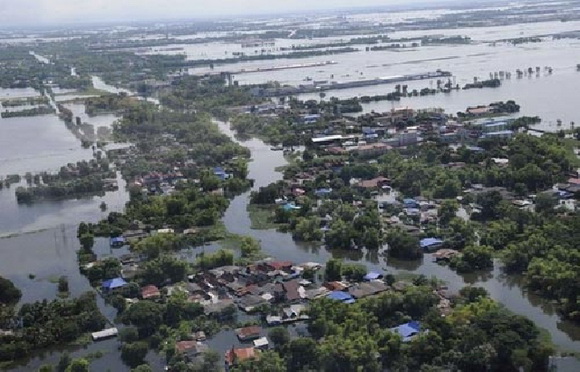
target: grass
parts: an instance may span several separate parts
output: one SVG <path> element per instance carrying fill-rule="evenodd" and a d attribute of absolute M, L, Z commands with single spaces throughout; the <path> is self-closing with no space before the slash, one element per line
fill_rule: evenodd
<path fill-rule="evenodd" d="M 273 222 L 273 218 L 274 212 L 275 207 L 271 206 L 266 207 L 255 205 L 248 205 L 247 209 L 249 213 L 249 215 L 251 222 L 251 229 L 260 230 L 276 229 L 279 225 Z"/>
<path fill-rule="evenodd" d="M 238 234 L 228 233 L 228 236 L 221 240 L 217 242 L 223 249 L 238 250 L 240 247 L 243 236 Z"/>

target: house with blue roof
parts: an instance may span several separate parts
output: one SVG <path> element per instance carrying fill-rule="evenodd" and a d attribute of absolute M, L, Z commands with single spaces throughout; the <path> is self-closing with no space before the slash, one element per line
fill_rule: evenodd
<path fill-rule="evenodd" d="M 345 303 L 350 304 L 355 302 L 355 300 L 352 296 L 352 295 L 346 292 L 340 291 L 333 291 L 328 294 L 327 297 L 333 300 Z"/>
<path fill-rule="evenodd" d="M 222 181 L 227 179 L 228 177 L 229 179 L 229 174 L 225 172 L 225 170 L 221 167 L 215 167 L 213 171 L 214 175 L 221 179 Z"/>
<path fill-rule="evenodd" d="M 300 208 L 300 207 L 295 205 L 295 203 L 291 202 L 285 204 L 281 207 L 286 211 L 299 210 Z"/>
<path fill-rule="evenodd" d="M 118 290 L 124 287 L 129 284 L 124 280 L 125 279 L 118 277 L 120 278 L 115 278 L 104 281 L 103 280 L 102 286 L 102 290 L 105 292 L 109 292 L 113 291 Z"/>
<path fill-rule="evenodd" d="M 438 249 L 442 247 L 443 243 L 443 240 L 435 238 L 425 238 L 421 240 L 420 241 L 420 247 L 424 250 L 429 251 L 433 251 Z"/>
<path fill-rule="evenodd" d="M 419 208 L 420 206 L 418 202 L 414 199 L 410 198 L 405 198 L 407 199 L 403 199 L 403 202 L 404 208 Z"/>
<path fill-rule="evenodd" d="M 315 195 L 318 197 L 324 197 L 328 195 L 332 192 L 332 189 L 330 188 L 320 188 L 315 191 Z"/>
<path fill-rule="evenodd" d="M 126 244 L 125 243 L 126 241 L 124 237 L 120 236 L 118 237 L 114 237 L 110 239 L 110 246 L 113 247 L 117 248 L 121 247 Z"/>
<path fill-rule="evenodd" d="M 411 322 L 399 325 L 399 326 L 389 329 L 393 332 L 399 334 L 403 338 L 403 342 L 407 342 L 413 339 L 416 335 L 420 333 L 421 329 L 420 323 L 416 321 L 411 321 Z"/>

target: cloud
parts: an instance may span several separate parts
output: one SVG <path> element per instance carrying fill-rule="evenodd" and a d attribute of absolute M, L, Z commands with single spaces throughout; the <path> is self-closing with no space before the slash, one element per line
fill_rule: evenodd
<path fill-rule="evenodd" d="M 315 1 L 303 0 L 187 0 L 0 0 L 0 19 L 4 25 L 32 24 L 49 24 L 61 22 L 104 21 L 159 19 L 168 18 L 194 18 L 237 15 L 245 14 L 278 13 L 293 11 L 328 9 L 336 9 L 357 6 L 388 5 L 406 3 L 410 1 L 396 0 L 358 0 L 354 2 L 350 0 L 319 0 Z"/>

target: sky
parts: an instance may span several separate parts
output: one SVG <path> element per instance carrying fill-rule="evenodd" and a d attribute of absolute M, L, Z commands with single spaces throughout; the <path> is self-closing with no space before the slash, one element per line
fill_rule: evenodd
<path fill-rule="evenodd" d="M 10 26 L 27 25 L 45 25 L 63 22 L 71 22 L 78 23 L 100 21 L 115 21 L 163 19 L 192 19 L 210 17 L 249 14 L 268 14 L 298 11 L 333 9 L 373 6 L 399 5 L 419 2 L 422 0 L 0 0 L 0 25 Z M 438 1 L 443 3 L 450 0 Z"/>

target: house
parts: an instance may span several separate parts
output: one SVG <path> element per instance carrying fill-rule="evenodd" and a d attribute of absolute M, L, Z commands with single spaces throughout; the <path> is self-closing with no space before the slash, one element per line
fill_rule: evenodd
<path fill-rule="evenodd" d="M 415 321 L 411 321 L 411 322 L 400 325 L 396 327 L 390 329 L 392 332 L 397 333 L 403 338 L 403 342 L 407 342 L 411 340 L 420 332 L 421 328 L 420 323 Z"/>
<path fill-rule="evenodd" d="M 297 279 L 282 283 L 283 288 L 285 293 L 285 300 L 289 302 L 298 302 L 305 298 L 305 289 L 300 285 Z"/>
<path fill-rule="evenodd" d="M 230 350 L 226 351 L 224 356 L 225 362 L 226 371 L 228 371 L 230 367 L 235 365 L 239 362 L 258 357 L 258 352 L 254 347 L 242 348 L 236 348 L 232 347 Z"/>
<path fill-rule="evenodd" d="M 262 337 L 253 341 L 253 344 L 256 349 L 264 350 L 269 348 L 269 342 L 267 338 L 266 337 Z"/>
<path fill-rule="evenodd" d="M 443 261 L 450 261 L 452 257 L 456 256 L 459 252 L 455 250 L 451 249 L 442 249 L 433 254 L 433 258 L 434 258 L 436 262 Z"/>
<path fill-rule="evenodd" d="M 332 189 L 330 188 L 320 188 L 315 191 L 315 195 L 320 198 L 322 198 L 327 196 L 332 193 Z"/>
<path fill-rule="evenodd" d="M 159 288 L 154 285 L 148 285 L 141 288 L 141 297 L 144 299 L 155 299 L 160 297 L 161 295 Z"/>
<path fill-rule="evenodd" d="M 340 291 L 333 291 L 328 294 L 327 297 L 333 300 L 345 303 L 350 304 L 355 302 L 355 300 L 352 296 L 352 295 L 346 292 Z"/>
<path fill-rule="evenodd" d="M 110 246 L 114 248 L 118 248 L 123 246 L 126 242 L 125 238 L 121 236 L 117 237 L 115 237 L 110 239 Z"/>
<path fill-rule="evenodd" d="M 285 271 L 289 272 L 291 269 L 293 265 L 293 263 L 289 261 L 270 261 L 265 263 L 265 266 L 271 271 L 277 270 L 280 271 Z"/>
<path fill-rule="evenodd" d="M 235 330 L 235 332 L 239 340 L 243 342 L 259 338 L 262 331 L 262 328 L 258 326 L 248 326 L 250 327 L 239 328 Z"/>
<path fill-rule="evenodd" d="M 490 138 L 491 139 L 509 139 L 513 137 L 514 133 L 513 131 L 509 130 L 503 130 L 505 131 L 501 131 L 485 133 L 482 138 L 486 139 Z"/>
<path fill-rule="evenodd" d="M 126 240 L 128 242 L 137 241 L 141 239 L 149 236 L 149 235 L 145 230 L 141 229 L 132 229 L 134 230 L 129 230 L 125 231 L 122 235 Z"/>
<path fill-rule="evenodd" d="M 229 299 L 222 299 L 217 302 L 205 305 L 204 308 L 204 314 L 207 315 L 216 315 L 220 316 L 224 310 L 234 305 L 234 301 L 233 300 L 228 298 Z"/>
<path fill-rule="evenodd" d="M 420 241 L 420 247 L 424 250 L 428 251 L 432 251 L 436 250 L 442 246 L 443 245 L 443 241 L 439 239 L 435 238 L 425 238 L 421 240 Z"/>
<path fill-rule="evenodd" d="M 208 347 L 200 342 L 196 341 L 191 341 L 188 340 L 184 341 L 180 341 L 175 344 L 175 348 L 177 352 L 183 355 L 190 360 L 192 360 L 200 354 L 207 351 Z"/>
<path fill-rule="evenodd" d="M 381 281 L 373 281 L 367 282 L 357 284 L 349 289 L 349 294 L 354 298 L 358 299 L 378 294 L 387 291 L 389 287 L 385 283 Z"/>
<path fill-rule="evenodd" d="M 102 285 L 102 290 L 105 292 L 110 292 L 114 291 L 119 290 L 129 284 L 122 278 L 113 278 L 115 279 L 110 279 L 103 282 Z"/>
<path fill-rule="evenodd" d="M 238 302 L 238 307 L 242 310 L 246 312 L 250 312 L 254 310 L 254 309 L 263 305 L 267 305 L 269 302 L 262 297 L 261 296 L 249 294 L 241 298 Z"/>
<path fill-rule="evenodd" d="M 383 177 L 378 177 L 373 179 L 360 181 L 357 186 L 360 188 L 367 189 L 374 189 L 383 188 L 389 186 L 390 182 L 391 181 L 387 178 Z"/>
<path fill-rule="evenodd" d="M 385 143 L 372 143 L 374 144 L 360 145 L 352 150 L 361 157 L 365 158 L 372 157 L 377 157 L 386 154 L 393 147 Z"/>
<path fill-rule="evenodd" d="M 213 174 L 218 177 L 222 181 L 227 179 L 228 177 L 229 179 L 229 174 L 227 174 L 223 168 L 219 167 L 215 167 L 213 170 Z"/>
<path fill-rule="evenodd" d="M 409 208 L 414 208 L 418 209 L 420 206 L 418 202 L 414 199 L 410 198 L 407 198 L 403 200 L 403 202 L 404 208 L 408 209 Z"/>
<path fill-rule="evenodd" d="M 348 286 L 341 282 L 337 281 L 332 281 L 334 282 L 327 282 L 323 284 L 324 287 L 330 291 L 341 291 L 345 290 Z"/>

